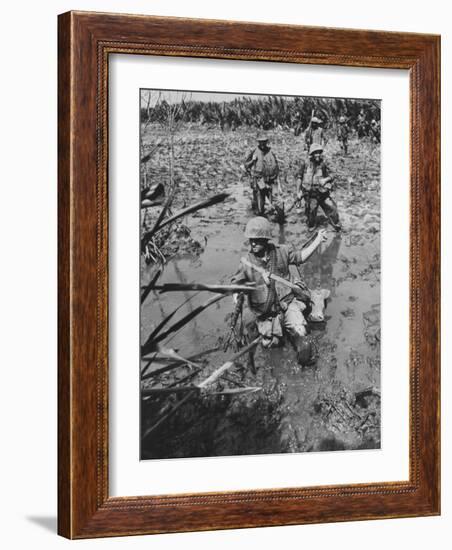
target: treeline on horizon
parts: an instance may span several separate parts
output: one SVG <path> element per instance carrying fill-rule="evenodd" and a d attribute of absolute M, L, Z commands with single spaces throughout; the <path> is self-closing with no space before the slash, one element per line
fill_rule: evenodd
<path fill-rule="evenodd" d="M 340 116 L 344 116 L 351 127 L 356 127 L 359 113 L 363 112 L 365 119 L 368 123 L 373 119 L 380 121 L 380 100 L 302 97 L 266 96 L 257 99 L 244 96 L 231 101 L 217 102 L 209 102 L 187 99 L 182 96 L 181 102 L 169 104 L 165 99 L 160 99 L 152 106 L 142 104 L 140 112 L 142 123 L 165 123 L 168 119 L 168 111 L 173 112 L 175 122 L 196 123 L 208 125 L 217 125 L 222 129 L 229 128 L 234 129 L 241 126 L 253 127 L 258 129 L 267 130 L 279 127 L 287 129 L 293 129 L 298 133 L 305 130 L 313 115 L 321 119 L 325 128 L 332 127 L 336 124 Z"/>

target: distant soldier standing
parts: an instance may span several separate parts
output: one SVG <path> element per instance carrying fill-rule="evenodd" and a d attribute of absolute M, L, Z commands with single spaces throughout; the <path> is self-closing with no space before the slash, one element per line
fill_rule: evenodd
<path fill-rule="evenodd" d="M 302 130 L 303 120 L 302 116 L 300 111 L 297 110 L 294 115 L 292 123 L 294 134 L 296 137 L 299 136 Z"/>
<path fill-rule="evenodd" d="M 367 135 L 367 123 L 363 108 L 362 110 L 361 108 L 359 115 L 358 113 L 356 129 L 359 140 Z"/>
<path fill-rule="evenodd" d="M 349 128 L 345 117 L 340 115 L 338 122 L 337 132 L 338 140 L 343 151 L 346 156 L 348 152 L 348 144 Z"/>
<path fill-rule="evenodd" d="M 322 120 L 314 116 L 313 116 L 305 132 L 305 149 L 309 151 L 310 147 L 314 142 L 323 146 L 326 144 L 326 138 L 325 133 L 322 127 Z"/>
<path fill-rule="evenodd" d="M 257 214 L 262 215 L 264 214 L 266 198 L 272 205 L 273 197 L 273 187 L 277 182 L 279 186 L 279 165 L 275 155 L 268 144 L 268 139 L 264 134 L 259 134 L 257 138 L 258 147 L 249 154 L 244 164 L 245 168 L 251 177 L 251 185 L 253 193 L 253 208 Z"/>
<path fill-rule="evenodd" d="M 302 161 L 297 174 L 297 200 L 304 199 L 307 222 L 309 228 L 314 228 L 316 224 L 317 213 L 319 205 L 336 231 L 341 230 L 336 202 L 331 198 L 331 193 L 333 185 L 333 180 L 328 167 L 323 158 L 323 147 L 318 144 L 314 144 L 310 147 L 309 154 L 309 162 Z"/>
<path fill-rule="evenodd" d="M 380 143 L 381 134 L 380 129 L 380 124 L 374 119 L 372 119 L 370 127 L 370 134 L 372 141 L 376 143 Z"/>
<path fill-rule="evenodd" d="M 250 249 L 247 255 L 242 258 L 239 270 L 232 280 L 234 284 L 256 283 L 255 289 L 249 293 L 249 307 L 255 318 L 258 332 L 262 338 L 262 345 L 268 348 L 280 345 L 283 339 L 284 331 L 288 333 L 297 351 L 297 358 L 300 364 L 305 365 L 312 360 L 312 351 L 310 341 L 306 338 L 307 334 L 306 321 L 304 313 L 309 303 L 309 294 L 306 293 L 307 289 L 302 283 L 297 284 L 291 280 L 289 265 L 297 265 L 305 262 L 326 238 L 326 231 L 321 229 L 315 239 L 305 248 L 299 251 L 290 246 L 284 245 L 277 245 L 271 242 L 271 226 L 267 219 L 262 217 L 254 217 L 246 225 L 245 236 L 249 239 Z M 274 274 L 279 280 L 273 279 Z"/>

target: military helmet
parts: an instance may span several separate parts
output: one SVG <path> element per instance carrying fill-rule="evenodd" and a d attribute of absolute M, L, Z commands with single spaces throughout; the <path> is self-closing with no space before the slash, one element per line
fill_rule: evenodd
<path fill-rule="evenodd" d="M 268 138 L 265 134 L 261 133 L 259 135 L 258 133 L 257 139 L 256 137 L 257 142 L 268 142 Z"/>
<path fill-rule="evenodd" d="M 313 143 L 310 147 L 309 151 L 309 155 L 311 155 L 315 153 L 316 152 L 323 152 L 323 146 L 317 143 Z"/>
<path fill-rule="evenodd" d="M 258 239 L 260 238 L 265 239 L 271 239 L 272 235 L 272 231 L 271 226 L 268 220 L 264 217 L 259 216 L 255 217 L 248 221 L 245 231 L 245 237 L 249 239 L 253 238 Z"/>

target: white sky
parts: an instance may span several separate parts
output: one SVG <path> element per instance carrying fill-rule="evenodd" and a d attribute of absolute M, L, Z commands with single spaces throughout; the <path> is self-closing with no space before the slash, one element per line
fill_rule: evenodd
<path fill-rule="evenodd" d="M 237 98 L 243 97 L 245 96 L 251 98 L 258 98 L 265 97 L 265 95 L 256 95 L 235 93 L 213 92 L 202 91 L 156 90 L 141 89 L 141 94 L 142 102 L 147 102 L 147 97 L 150 90 L 151 92 L 151 105 L 154 105 L 159 98 L 164 99 L 170 103 L 175 102 L 179 102 L 184 95 L 187 100 L 201 101 L 206 102 L 212 101 L 215 102 L 232 101 Z"/>
<path fill-rule="evenodd" d="M 258 94 L 236 93 L 200 91 L 195 91 L 167 90 L 149 89 L 141 88 L 140 91 L 142 106 L 147 104 L 149 91 L 151 94 L 151 107 L 160 99 L 164 99 L 169 103 L 176 103 L 180 102 L 182 98 L 189 100 L 207 102 L 225 102 L 232 101 L 237 98 L 245 97 L 253 99 L 268 97 L 268 94 Z M 365 98 L 348 98 L 351 99 L 357 99 L 361 101 L 365 101 Z M 294 96 L 286 96 L 278 94 L 278 97 L 296 97 Z M 325 95 L 324 99 L 334 99 Z M 306 96 L 298 96 L 301 97 L 308 97 Z M 375 102 L 375 99 L 370 101 Z"/>

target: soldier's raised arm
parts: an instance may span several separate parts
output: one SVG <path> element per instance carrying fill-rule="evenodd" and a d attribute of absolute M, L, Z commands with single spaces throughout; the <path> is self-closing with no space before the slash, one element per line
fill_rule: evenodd
<path fill-rule="evenodd" d="M 288 259 L 289 264 L 298 265 L 307 261 L 309 258 L 320 245 L 327 240 L 327 233 L 326 229 L 320 229 L 316 236 L 310 244 L 301 250 L 299 251 L 292 249 L 289 250 L 289 254 Z"/>

